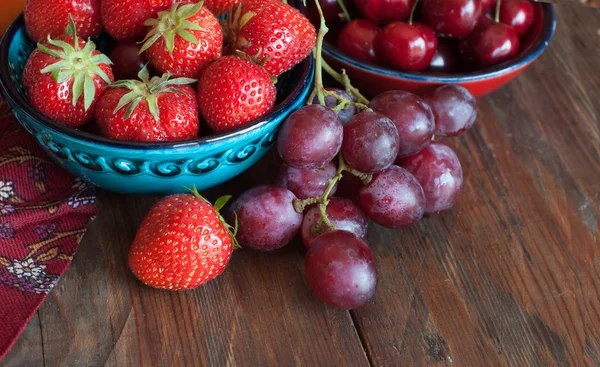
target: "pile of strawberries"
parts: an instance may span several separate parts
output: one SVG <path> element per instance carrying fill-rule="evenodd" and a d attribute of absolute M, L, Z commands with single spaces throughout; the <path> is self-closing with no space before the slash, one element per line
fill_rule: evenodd
<path fill-rule="evenodd" d="M 315 43 L 316 33 L 311 23 L 294 8 L 277 0 L 183 0 L 179 2 L 172 0 L 85 0 L 70 2 L 58 0 L 27 0 L 25 6 L 25 25 L 30 38 L 39 43 L 27 62 L 23 74 L 23 82 L 33 107 L 56 122 L 77 129 L 95 119 L 99 133 L 113 139 L 148 142 L 188 140 L 198 137 L 202 119 L 213 132 L 225 132 L 245 125 L 268 114 L 273 109 L 276 98 L 276 78 L 293 67 L 309 55 Z M 135 52 L 138 79 L 132 78 L 129 71 L 117 69 L 124 64 L 122 53 L 114 52 L 108 56 L 98 51 L 90 38 L 106 32 L 120 45 L 132 45 L 140 52 Z M 220 22 L 217 17 L 226 13 L 227 22 Z M 115 80 L 115 76 L 129 76 L 121 80 Z"/>

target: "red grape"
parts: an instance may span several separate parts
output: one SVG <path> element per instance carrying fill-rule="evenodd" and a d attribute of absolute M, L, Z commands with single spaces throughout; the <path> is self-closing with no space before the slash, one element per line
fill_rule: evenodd
<path fill-rule="evenodd" d="M 426 97 L 426 101 L 431 108 L 435 117 L 436 123 L 435 133 L 437 136 L 454 137 L 464 133 L 472 127 L 477 117 L 477 104 L 475 98 L 465 88 L 455 85 L 444 85 L 434 90 L 430 95 Z"/>
<path fill-rule="evenodd" d="M 398 131 L 393 123 L 390 119 L 379 113 L 375 112 L 361 112 L 353 117 L 344 127 L 342 151 L 349 166 L 363 173 L 374 173 L 382 171 L 391 165 L 397 157 L 399 150 L 399 138 Z"/>
<path fill-rule="evenodd" d="M 342 175 L 342 179 L 339 181 L 336 193 L 336 196 L 339 197 L 346 198 L 355 202 L 359 204 L 359 195 L 360 191 L 364 186 L 363 181 L 358 177 L 350 173 L 345 171 Z"/>
<path fill-rule="evenodd" d="M 293 206 L 293 200 L 297 198 L 292 192 L 285 188 L 275 185 L 265 185 L 255 187 L 245 192 L 235 200 L 230 209 L 229 222 L 233 224 L 237 215 L 238 229 L 237 237 L 241 246 L 261 251 L 270 251 L 278 249 L 289 243 L 299 231 L 302 225 L 303 215 L 296 212 Z"/>
<path fill-rule="evenodd" d="M 348 122 L 352 116 L 356 115 L 356 106 L 348 105 L 338 113 L 338 115 L 344 124 Z M 333 92 L 339 96 L 356 103 L 356 98 L 352 95 L 343 90 L 334 88 L 326 88 L 327 91 Z M 325 105 L 331 109 L 335 108 L 339 104 L 338 99 L 332 96 L 325 96 Z M 311 104 L 319 104 L 319 101 L 316 95 Z"/>
<path fill-rule="evenodd" d="M 433 136 L 435 127 L 434 116 L 429 106 L 419 97 L 410 93 L 402 91 L 387 91 L 377 96 L 369 103 L 369 107 L 375 111 L 384 115 L 393 121 L 398 131 L 400 139 L 399 142 L 399 158 L 416 153 L 424 148 L 430 141 Z"/>
<path fill-rule="evenodd" d="M 139 54 L 139 51 L 142 45 L 132 42 L 118 42 L 110 53 L 109 57 L 113 63 L 112 69 L 116 80 L 120 80 L 137 79 L 139 71 L 141 70 L 148 61 L 145 57 L 145 54 Z"/>
<path fill-rule="evenodd" d="M 279 133 L 277 145 L 280 156 L 290 166 L 300 169 L 314 169 L 322 167 L 336 156 L 340 149 L 343 137 L 343 124 L 339 117 L 332 109 L 319 105 L 308 105 L 290 115 L 283 125 Z"/>
<path fill-rule="evenodd" d="M 449 147 L 437 141 L 432 141 L 430 145 L 420 152 L 414 155 L 399 160 L 400 165 L 414 175 L 421 185 L 425 194 L 426 202 L 425 214 L 434 214 L 451 208 L 457 200 L 462 189 L 463 183 L 463 177 L 461 165 L 454 151 Z"/>
<path fill-rule="evenodd" d="M 432 28 L 436 33 L 442 37 L 451 38 L 458 38 L 465 37 L 474 30 L 479 20 L 481 13 L 481 0 L 422 0 L 421 5 L 422 13 L 424 22 Z"/>
<path fill-rule="evenodd" d="M 322 196 L 328 186 L 328 181 L 336 175 L 337 169 L 333 162 L 329 162 L 323 168 L 315 169 L 296 169 L 284 163 L 281 166 L 275 183 L 280 186 L 285 187 L 294 193 L 298 199 L 316 198 Z M 334 186 L 330 195 L 335 194 L 336 186 Z"/>
<path fill-rule="evenodd" d="M 373 296 L 376 290 L 377 274 L 374 256 L 368 244 L 362 239 L 351 232 L 336 230 L 324 234 L 316 238 L 311 244 L 307 252 L 305 264 L 307 279 L 311 288 L 320 299 L 335 307 L 343 309 L 356 309 L 366 304 Z"/>
<path fill-rule="evenodd" d="M 378 173 L 369 184 L 360 191 L 360 202 L 368 217 L 372 219 L 376 223 L 385 227 L 395 229 L 409 227 L 421 220 L 425 211 L 425 195 L 421 186 L 415 177 L 406 170 L 397 166 L 392 166 L 382 172 Z"/>
<path fill-rule="evenodd" d="M 337 44 L 341 51 L 351 56 L 366 62 L 372 63 L 376 63 L 377 60 L 374 47 L 375 40 L 380 30 L 380 26 L 365 19 L 356 19 L 347 24 L 341 31 L 338 37 Z"/>
<path fill-rule="evenodd" d="M 368 220 L 360 207 L 351 200 L 340 198 L 332 198 L 327 206 L 326 210 L 327 216 L 337 230 L 343 230 L 351 232 L 362 238 L 367 236 Z M 321 216 L 320 211 L 318 206 L 312 206 L 305 214 L 301 230 L 301 234 L 304 245 L 308 248 L 313 240 L 320 234 L 326 232 L 326 227 L 319 222 Z M 318 234 L 314 234 L 315 230 Z"/>

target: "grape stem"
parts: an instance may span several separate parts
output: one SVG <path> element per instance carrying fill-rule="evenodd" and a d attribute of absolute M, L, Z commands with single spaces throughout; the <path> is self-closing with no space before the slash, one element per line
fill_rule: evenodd
<path fill-rule="evenodd" d="M 347 92 L 353 95 L 357 98 L 358 102 L 366 105 L 370 102 L 366 97 L 362 95 L 358 89 L 352 85 L 350 79 L 346 73 L 344 69 L 342 69 L 342 73 L 340 73 L 335 70 L 324 60 L 322 60 L 321 64 L 326 73 L 332 77 L 339 83 L 343 85 Z"/>
<path fill-rule="evenodd" d="M 338 156 L 339 162 L 336 175 L 328 180 L 328 185 L 323 194 L 319 197 L 303 199 L 295 199 L 293 203 L 294 208 L 298 213 L 302 213 L 309 206 L 315 204 L 319 204 L 319 208 L 321 212 L 321 216 L 322 220 L 328 229 L 332 229 L 333 227 L 326 214 L 326 208 L 329 202 L 329 197 L 334 187 L 342 178 L 343 172 L 347 172 L 360 178 L 364 184 L 368 184 L 372 179 L 372 175 L 368 174 L 362 173 L 348 166 L 341 152 Z"/>

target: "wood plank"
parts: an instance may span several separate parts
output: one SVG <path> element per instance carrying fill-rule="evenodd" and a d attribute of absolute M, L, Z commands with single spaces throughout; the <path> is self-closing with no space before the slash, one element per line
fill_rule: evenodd
<path fill-rule="evenodd" d="M 600 264 L 598 232 L 600 213 L 600 75 L 596 69 L 600 59 L 600 38 L 596 33 L 600 13 L 565 5 L 559 8 L 559 29 L 547 53 L 513 83 L 480 101 L 477 125 L 465 137 L 449 143 L 457 150 L 465 173 L 465 188 L 459 203 L 451 212 L 425 219 L 418 227 L 396 233 L 376 227 L 369 236 L 379 262 L 379 288 L 374 301 L 353 314 L 373 365 L 381 366 L 416 365 L 503 366 L 600 365 Z"/>

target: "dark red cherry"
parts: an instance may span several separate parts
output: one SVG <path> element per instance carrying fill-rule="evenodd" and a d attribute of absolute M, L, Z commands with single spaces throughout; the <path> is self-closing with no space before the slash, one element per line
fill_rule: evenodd
<path fill-rule="evenodd" d="M 319 0 L 329 32 L 327 33 L 326 38 L 331 42 L 335 43 L 337 39 L 337 36 L 347 21 L 340 17 L 342 13 L 342 9 L 336 0 Z M 320 22 L 320 18 L 314 0 L 306 1 L 306 7 L 303 6 L 303 11 L 306 16 L 311 22 L 314 25 L 318 28 Z M 358 11 L 353 0 L 344 0 L 343 3 L 350 14 L 354 13 Z"/>
<path fill-rule="evenodd" d="M 108 55 L 113 63 L 112 69 L 116 80 L 133 79 L 138 79 L 137 75 L 147 62 L 148 62 L 144 55 L 146 54 L 139 55 L 140 45 L 134 42 L 119 42 Z"/>
<path fill-rule="evenodd" d="M 337 44 L 341 51 L 351 56 L 366 62 L 375 63 L 377 60 L 374 47 L 374 43 L 377 36 L 380 32 L 380 29 L 378 25 L 366 19 L 356 19 L 347 24 L 342 30 L 339 35 Z"/>
<path fill-rule="evenodd" d="M 482 20 L 475 30 L 467 37 L 461 40 L 459 46 L 460 52 L 462 56 L 467 62 L 471 62 L 480 67 L 489 67 L 503 62 L 512 58 L 518 53 L 520 45 L 519 37 L 513 27 L 482 18 Z"/>
<path fill-rule="evenodd" d="M 356 0 L 356 5 L 361 13 L 365 18 L 377 23 L 384 24 L 396 21 L 404 21 L 408 19 L 412 8 L 416 0 Z"/>
<path fill-rule="evenodd" d="M 424 23 L 433 29 L 439 36 L 447 38 L 461 38 L 466 36 L 474 30 L 481 15 L 481 0 L 422 0 L 421 10 Z"/>
<path fill-rule="evenodd" d="M 497 2 L 497 0 L 481 0 L 481 8 L 482 13 L 484 13 L 488 10 L 495 6 Z"/>
<path fill-rule="evenodd" d="M 389 24 L 379 33 L 375 42 L 376 52 L 378 59 L 393 67 L 403 71 L 423 71 L 428 67 L 434 55 L 437 48 L 437 38 L 432 30 L 426 26 L 418 23 L 410 24 L 402 22 L 394 22 Z"/>
<path fill-rule="evenodd" d="M 436 52 L 433 57 L 427 70 L 431 72 L 444 73 L 453 73 L 459 71 L 460 67 L 460 62 L 458 52 L 458 44 L 453 40 L 445 40 L 443 39 L 439 41 Z"/>
<path fill-rule="evenodd" d="M 515 30 L 519 37 L 521 37 L 525 35 L 533 23 L 535 16 L 534 12 L 535 10 L 533 3 L 528 0 L 503 0 L 500 5 L 500 22 L 512 26 Z"/>

